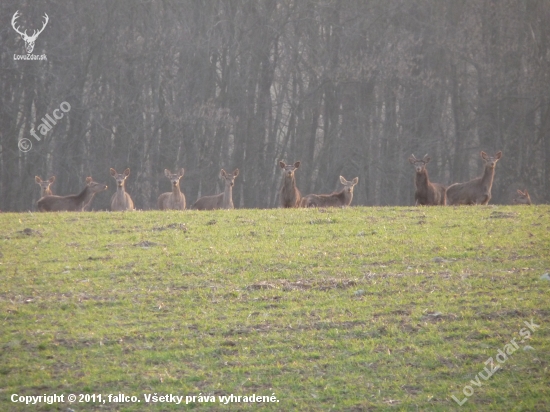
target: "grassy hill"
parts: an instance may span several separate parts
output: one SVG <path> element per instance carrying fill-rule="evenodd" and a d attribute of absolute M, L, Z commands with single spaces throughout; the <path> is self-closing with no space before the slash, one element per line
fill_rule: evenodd
<path fill-rule="evenodd" d="M 357 411 L 370 410 L 498 411 L 509 410 L 538 411 L 550 409 L 548 369 L 550 360 L 550 282 L 540 277 L 550 270 L 550 207 L 478 207 L 303 209 L 114 213 L 0 214 L 0 410 L 178 410 L 194 408 L 198 410 Z M 33 396 L 64 393 L 66 403 L 29 405 L 10 402 L 12 395 Z M 229 395 L 274 397 L 270 403 L 224 402 Z M 67 394 L 102 394 L 102 401 L 68 404 Z M 153 394 L 183 396 L 184 406 L 166 402 L 151 403 Z M 140 403 L 108 401 L 108 394 L 139 398 Z M 489 377 L 490 359 L 499 370 Z M 541 326 L 527 329 L 526 321 Z"/>

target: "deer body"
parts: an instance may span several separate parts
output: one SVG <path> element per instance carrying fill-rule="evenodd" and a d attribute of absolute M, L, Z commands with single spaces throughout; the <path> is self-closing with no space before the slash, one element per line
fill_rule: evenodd
<path fill-rule="evenodd" d="M 126 179 L 130 174 L 130 170 L 128 167 L 122 174 L 118 174 L 115 169 L 111 168 L 110 171 L 111 176 L 116 180 L 117 185 L 117 189 L 116 193 L 112 195 L 111 200 L 111 211 L 119 211 L 134 210 L 134 204 L 129 194 L 125 190 L 124 184 Z"/>
<path fill-rule="evenodd" d="M 531 201 L 530 196 L 526 188 L 523 193 L 520 189 L 517 190 L 518 196 L 518 197 L 513 199 L 515 204 L 530 205 L 531 205 Z"/>
<path fill-rule="evenodd" d="M 41 197 L 54 195 L 53 194 L 51 190 L 50 185 L 54 183 L 55 179 L 55 176 L 50 177 L 47 181 L 43 181 L 39 176 L 35 176 L 35 182 L 40 185 L 41 191 Z"/>
<path fill-rule="evenodd" d="M 165 176 L 171 181 L 172 185 L 172 192 L 167 192 L 160 195 L 158 199 L 158 208 L 161 210 L 185 210 L 186 206 L 186 202 L 184 194 L 180 191 L 179 182 L 184 174 L 184 170 L 182 167 L 176 174 L 172 174 L 168 169 L 165 169 Z"/>
<path fill-rule="evenodd" d="M 300 168 L 300 161 L 296 161 L 294 165 L 286 165 L 284 162 L 280 161 L 279 164 L 282 169 L 284 169 L 284 176 L 282 186 L 280 190 L 280 201 L 281 207 L 286 208 L 292 208 L 300 206 L 301 196 L 300 192 L 296 186 L 296 182 L 294 173 L 296 169 Z"/>
<path fill-rule="evenodd" d="M 353 191 L 354 187 L 358 182 L 358 176 L 351 181 L 347 181 L 344 177 L 340 176 L 340 182 L 345 186 L 340 192 L 334 192 L 330 194 L 323 194 L 319 195 L 313 194 L 308 195 L 301 199 L 301 207 L 340 207 L 349 206 L 353 198 Z"/>
<path fill-rule="evenodd" d="M 231 174 L 226 172 L 222 168 L 220 174 L 225 180 L 225 187 L 224 192 L 217 195 L 208 196 L 204 196 L 200 198 L 194 203 L 192 208 L 198 210 L 230 209 L 235 208 L 232 199 L 232 189 L 235 179 L 239 175 L 239 170 L 235 169 Z"/>
<path fill-rule="evenodd" d="M 416 189 L 415 194 L 415 205 L 446 205 L 446 190 L 444 186 L 440 184 L 430 182 L 427 170 L 425 165 L 432 159 L 426 155 L 425 155 L 423 159 L 416 159 L 413 153 L 409 158 L 409 162 L 415 166 L 416 175 L 415 178 L 415 185 Z"/>
<path fill-rule="evenodd" d="M 447 198 L 447 204 L 452 205 L 477 205 L 475 204 L 487 205 L 491 197 L 491 192 L 494 176 L 496 163 L 502 156 L 502 152 L 499 151 L 495 156 L 488 156 L 483 150 L 480 154 L 485 164 L 483 175 L 464 183 L 456 183 L 448 187 L 446 192 Z"/>
<path fill-rule="evenodd" d="M 106 185 L 93 181 L 91 177 L 86 178 L 87 183 L 84 189 L 77 195 L 59 196 L 52 195 L 43 197 L 37 203 L 39 211 L 43 212 L 54 211 L 82 211 L 91 201 L 96 194 L 107 189 Z"/>

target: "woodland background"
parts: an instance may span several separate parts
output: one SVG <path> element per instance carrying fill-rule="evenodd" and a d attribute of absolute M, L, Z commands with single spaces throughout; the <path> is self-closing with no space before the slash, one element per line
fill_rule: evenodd
<path fill-rule="evenodd" d="M 481 149 L 490 154 L 502 149 L 503 159 L 497 164 L 492 203 L 509 203 L 516 189 L 528 189 L 534 202 L 550 202 L 550 2 L 546 0 L 190 0 L 50 0 L 2 0 L 0 8 L 0 211 L 35 210 L 40 190 L 33 177 L 58 177 L 52 188 L 55 194 L 79 193 L 87 175 L 109 185 L 109 194 L 101 193 L 94 200 L 93 209 L 107 208 L 115 186 L 108 169 L 132 168 L 126 186 L 138 209 L 155 208 L 158 195 L 171 189 L 163 169 L 186 168 L 181 187 L 191 205 L 199 196 L 221 192 L 220 169 L 240 168 L 233 195 L 236 208 L 276 208 L 282 174 L 277 161 L 303 162 L 295 177 L 302 193 L 326 193 L 338 189 L 340 174 L 349 180 L 359 176 L 352 205 L 414 205 L 414 170 L 406 158 L 428 153 L 433 160 L 428 166 L 431 180 L 448 185 L 482 174 Z M 11 18 L 18 9 L 22 29 L 41 28 L 43 13 L 49 14 L 49 23 L 36 41 L 34 54 L 47 54 L 47 61 L 15 61 L 13 54 L 25 54 L 24 42 L 11 26 Z M 71 111 L 38 143 L 29 132 L 64 101 L 70 102 Z M 33 149 L 25 154 L 17 148 L 22 137 L 32 140 Z"/>

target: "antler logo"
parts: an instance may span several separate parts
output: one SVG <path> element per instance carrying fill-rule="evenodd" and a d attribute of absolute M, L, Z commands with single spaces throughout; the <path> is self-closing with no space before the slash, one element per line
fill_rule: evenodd
<path fill-rule="evenodd" d="M 35 44 L 35 42 L 40 33 L 44 30 L 49 20 L 48 14 L 44 13 L 43 19 L 44 17 L 43 27 L 39 30 L 34 30 L 32 36 L 27 35 L 27 29 L 23 33 L 17 25 L 16 27 L 16 21 L 20 16 L 18 9 L 13 16 L 11 23 L 14 30 L 19 34 L 20 34 L 25 43 L 26 50 L 28 54 L 32 54 Z"/>

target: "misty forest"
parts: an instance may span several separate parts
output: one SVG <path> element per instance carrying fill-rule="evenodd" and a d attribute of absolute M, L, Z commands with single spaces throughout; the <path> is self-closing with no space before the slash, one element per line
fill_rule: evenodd
<path fill-rule="evenodd" d="M 125 185 L 138 210 L 156 209 L 158 195 L 171 189 L 164 171 L 186 169 L 180 184 L 189 205 L 202 196 L 220 193 L 224 186 L 219 170 L 240 170 L 232 193 L 235 208 L 270 208 L 279 206 L 279 191 L 283 175 L 278 161 L 302 163 L 295 176 L 301 193 L 328 193 L 341 189 L 340 175 L 349 181 L 358 177 L 352 205 L 415 205 L 414 169 L 407 158 L 429 156 L 429 179 L 447 186 L 480 176 L 483 170 L 482 150 L 491 156 L 503 151 L 495 173 L 491 204 L 510 204 L 517 189 L 528 189 L 534 203 L 550 202 L 550 3 L 546 0 L 164 0 L 48 0 L 3 0 L 0 5 L 0 211 L 34 211 L 41 192 L 34 176 L 57 177 L 51 191 L 60 195 L 80 192 L 88 176 L 109 186 L 108 192 L 95 196 L 93 210 L 109 209 L 109 199 L 115 185 L 108 169 L 131 170 Z M 35 40 L 33 54 L 47 57 L 42 60 L 22 60 L 15 56 L 28 54 L 21 32 L 29 35 L 43 27 L 47 14 L 47 24 Z M 30 134 L 61 106 L 63 116 L 37 139 Z M 18 143 L 25 138 L 33 144 L 29 151 L 20 150 Z"/>

